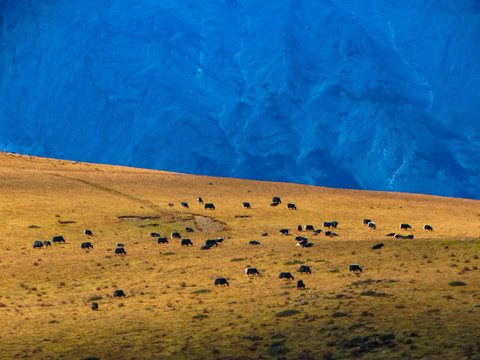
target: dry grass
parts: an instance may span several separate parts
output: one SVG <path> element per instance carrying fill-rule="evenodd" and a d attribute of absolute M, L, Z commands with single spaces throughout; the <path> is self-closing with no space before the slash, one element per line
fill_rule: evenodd
<path fill-rule="evenodd" d="M 0 358 L 56 359 L 97 357 L 102 359 L 217 358 L 310 358 L 433 359 L 479 358 L 480 308 L 479 255 L 480 205 L 479 201 L 406 194 L 342 190 L 300 185 L 195 176 L 146 170 L 63 161 L 0 153 L 0 322 Z M 333 238 L 297 231 L 297 225 L 313 224 L 317 229 L 326 221 L 339 220 L 338 237 Z M 168 235 L 175 230 L 194 243 L 194 247 L 182 247 L 179 240 L 169 240 L 170 244 L 157 244 L 150 232 Z M 50 240 L 55 235 L 64 235 L 66 243 L 40 249 L 31 248 L 35 240 Z M 415 235 L 414 240 L 400 240 L 384 237 L 389 231 Z M 220 246 L 200 251 L 206 239 L 226 238 Z M 295 246 L 297 235 L 306 236 L 315 246 L 303 249 Z M 207 210 L 195 202 L 198 196 L 215 204 L 216 211 Z M 257 267 L 261 274 L 254 278 L 247 278 L 243 270 L 248 266 Z M 350 263 L 360 264 L 364 272 L 357 276 L 347 271 Z M 280 271 L 291 271 L 295 282 L 277 279 Z M 126 256 L 114 256 L 116 243 L 125 243 Z M 230 287 L 214 287 L 216 277 L 227 277 Z M 375 231 L 362 225 L 362 218 L 370 218 L 378 224 Z M 298 274 L 299 264 L 310 265 L 313 274 Z M 92 241 L 94 249 L 86 252 L 79 249 L 82 241 Z M 270 207 L 272 196 L 281 196 L 283 203 L 277 207 Z M 123 289 L 127 296 L 121 299 L 112 297 L 114 289 Z M 307 286 L 304 291 L 297 290 L 295 281 L 301 278 Z M 405 222 L 413 226 L 411 231 L 399 231 L 398 225 Z M 385 243 L 384 249 L 374 251 L 369 248 L 379 242 Z M 286 202 L 294 202 L 299 210 L 286 210 Z M 285 236 L 278 233 L 280 228 L 288 228 L 293 235 Z M 83 233 L 84 228 L 92 229 L 94 236 L 88 239 Z M 423 232 L 423 224 L 432 224 L 434 232 Z M 88 308 L 93 300 L 99 303 L 99 311 Z M 251 202 L 252 209 L 242 209 L 242 201 Z M 189 203 L 189 209 L 179 207 L 182 200 Z M 259 246 L 248 245 L 249 240 L 261 241 Z M 450 286 L 451 282 L 464 282 L 465 286 Z M 196 230 L 192 234 L 185 231 L 187 226 Z"/>

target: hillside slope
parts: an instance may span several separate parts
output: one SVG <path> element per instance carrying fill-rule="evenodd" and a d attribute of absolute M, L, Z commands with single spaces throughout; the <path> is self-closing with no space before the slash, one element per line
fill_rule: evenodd
<path fill-rule="evenodd" d="M 402 358 L 459 359 L 476 354 L 479 330 L 480 285 L 478 281 L 480 206 L 479 201 L 406 194 L 333 189 L 302 185 L 198 176 L 0 153 L 0 270 L 0 321 L 8 326 L 0 328 L 0 358 L 56 359 L 97 357 L 101 359 L 178 359 L 252 359 L 265 358 L 310 359 L 349 358 L 355 354 L 369 359 Z M 158 244 L 151 231 L 167 237 L 176 231 L 193 242 L 193 246 L 180 246 L 180 240 L 169 239 L 169 244 Z M 51 247 L 33 248 L 33 242 L 49 240 L 61 234 L 66 243 L 54 243 Z M 335 237 L 325 236 L 323 221 L 339 221 Z M 295 236 L 304 236 L 315 245 L 307 249 L 296 246 Z M 225 238 L 217 247 L 199 250 L 207 239 Z M 216 210 L 207 210 L 195 201 L 199 196 L 215 205 Z M 414 239 L 395 239 L 384 236 L 390 232 L 414 235 Z M 256 267 L 261 275 L 249 278 L 245 275 L 245 267 Z M 308 224 L 322 230 L 318 235 L 297 228 Z M 348 271 L 348 264 L 359 264 L 364 271 L 356 275 Z M 214 287 L 214 279 L 226 277 L 230 286 Z M 284 271 L 290 272 L 296 279 L 288 282 L 277 278 Z M 113 254 L 118 242 L 125 245 L 126 256 Z M 376 222 L 376 231 L 361 223 L 366 216 Z M 312 274 L 299 274 L 299 265 L 310 265 Z M 125 290 L 126 298 L 112 298 L 115 289 Z M 282 204 L 270 207 L 272 196 L 281 196 Z M 90 241 L 94 248 L 86 251 L 79 247 L 84 241 Z M 297 279 L 305 281 L 306 290 L 296 290 Z M 399 230 L 400 223 L 410 223 L 412 230 Z M 297 210 L 286 209 L 286 202 L 296 203 Z M 382 250 L 371 250 L 372 245 L 384 242 Z M 99 311 L 91 311 L 90 306 L 95 300 L 99 305 Z M 422 229 L 427 222 L 435 231 L 427 232 Z M 243 201 L 250 201 L 251 209 L 242 208 Z M 281 235 L 279 229 L 289 229 L 290 235 Z M 84 235 L 85 228 L 92 230 L 93 236 Z M 260 245 L 248 245 L 251 240 L 259 241 Z M 187 202 L 190 207 L 180 207 L 180 202 Z"/>
<path fill-rule="evenodd" d="M 0 33 L 0 146 L 2 150 L 66 159 L 152 168 L 186 173 L 293 182 L 325 186 L 424 193 L 478 199 L 480 159 L 479 155 L 479 67 L 480 9 L 477 0 L 412 2 L 380 1 L 332 1 L 302 2 L 286 0 L 265 2 L 238 1 L 143 1 L 101 2 L 90 0 L 76 2 L 5 0 L 0 5 L 2 19 Z"/>

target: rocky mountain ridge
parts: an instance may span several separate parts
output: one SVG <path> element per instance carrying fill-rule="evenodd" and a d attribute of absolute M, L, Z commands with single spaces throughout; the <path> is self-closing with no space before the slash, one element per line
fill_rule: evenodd
<path fill-rule="evenodd" d="M 428 1 L 423 3 L 384 1 L 271 1 L 264 3 L 231 0 L 219 1 L 97 1 L 7 0 L 0 5 L 2 17 L 0 39 L 0 145 L 3 150 L 82 161 L 118 164 L 198 174 L 293 182 L 335 187 L 412 192 L 472 198 L 480 197 L 479 123 L 476 119 L 480 109 L 480 4 L 475 1 Z"/>

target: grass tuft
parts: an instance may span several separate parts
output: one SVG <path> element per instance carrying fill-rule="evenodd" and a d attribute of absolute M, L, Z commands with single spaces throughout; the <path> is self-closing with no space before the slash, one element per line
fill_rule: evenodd
<path fill-rule="evenodd" d="M 204 314 L 199 314 L 195 315 L 191 318 L 196 319 L 204 319 L 209 317 L 208 315 Z"/>
<path fill-rule="evenodd" d="M 294 265 L 303 264 L 306 262 L 298 260 L 294 260 L 292 261 L 288 261 L 283 264 L 286 265 Z"/>
<path fill-rule="evenodd" d="M 378 340 L 380 340 L 381 342 L 385 342 L 396 339 L 395 338 L 395 335 L 391 333 L 386 333 L 378 336 Z"/>
<path fill-rule="evenodd" d="M 212 291 L 209 289 L 199 289 L 192 292 L 193 294 L 208 293 Z"/>
<path fill-rule="evenodd" d="M 277 317 L 287 317 L 296 315 L 300 313 L 300 311 L 291 309 L 287 309 L 280 312 L 275 315 Z"/>
<path fill-rule="evenodd" d="M 376 281 L 370 278 L 368 278 L 363 280 L 357 281 L 352 283 L 352 285 L 357 285 L 355 286 L 361 285 L 370 284 L 375 282 Z"/>
<path fill-rule="evenodd" d="M 381 297 L 386 297 L 389 295 L 385 293 L 377 293 L 376 291 L 372 290 L 365 290 L 367 291 L 363 291 L 359 294 L 362 296 L 366 296 Z"/>

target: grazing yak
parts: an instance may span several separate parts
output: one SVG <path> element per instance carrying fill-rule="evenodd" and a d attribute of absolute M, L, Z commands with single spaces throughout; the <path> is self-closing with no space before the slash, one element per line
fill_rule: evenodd
<path fill-rule="evenodd" d="M 305 225 L 305 231 L 314 231 L 314 229 L 313 225 Z"/>
<path fill-rule="evenodd" d="M 368 226 L 370 229 L 374 229 L 375 231 L 376 227 L 376 224 L 374 222 L 370 222 L 369 221 Z"/>
<path fill-rule="evenodd" d="M 410 234 L 405 237 L 405 238 L 409 239 L 413 239 L 414 237 L 414 235 L 412 234 Z"/>
<path fill-rule="evenodd" d="M 424 224 L 424 230 L 433 231 L 433 227 L 430 225 L 426 224 L 425 226 Z"/>
<path fill-rule="evenodd" d="M 64 240 L 63 236 L 55 236 L 52 238 L 52 242 L 55 243 L 65 243 L 65 238 Z"/>
<path fill-rule="evenodd" d="M 124 248 L 122 247 L 117 247 L 115 250 L 115 255 L 126 255 L 126 252 Z"/>
<path fill-rule="evenodd" d="M 278 206 L 278 203 L 274 202 L 275 203 L 271 203 L 270 206 Z"/>
<path fill-rule="evenodd" d="M 298 236 L 294 239 L 297 241 L 307 241 L 307 238 L 306 238 L 302 236 Z"/>
<path fill-rule="evenodd" d="M 403 223 L 401 224 L 400 224 L 399 228 L 402 229 L 406 230 L 411 229 L 411 226 L 409 224 Z"/>
<path fill-rule="evenodd" d="M 311 274 L 311 270 L 309 266 L 301 265 L 299 269 L 299 272 L 302 273 Z"/>
<path fill-rule="evenodd" d="M 93 249 L 93 246 L 91 242 L 85 242 L 81 243 L 81 249 L 91 249 L 89 248 Z"/>
<path fill-rule="evenodd" d="M 256 241 L 257 240 L 253 240 L 248 243 L 251 245 L 260 245 L 260 242 Z"/>
<path fill-rule="evenodd" d="M 332 227 L 332 222 L 323 222 L 323 227 L 328 227 L 328 228 Z"/>
<path fill-rule="evenodd" d="M 243 209 L 244 208 L 250 209 L 251 207 L 250 203 L 248 202 L 243 202 L 242 205 Z"/>
<path fill-rule="evenodd" d="M 252 275 L 259 275 L 259 271 L 255 268 L 250 267 L 246 268 L 245 272 L 247 276 Z"/>
<path fill-rule="evenodd" d="M 303 289 L 303 290 L 305 289 L 305 285 L 303 281 L 302 280 L 298 280 L 297 283 L 297 289 Z"/>
<path fill-rule="evenodd" d="M 305 245 L 309 243 L 307 239 L 303 239 L 305 240 L 301 240 L 298 244 L 297 242 L 296 246 L 300 246 L 304 247 Z"/>
<path fill-rule="evenodd" d="M 314 244 L 307 241 L 309 240 L 303 240 L 299 242 L 296 246 L 301 246 L 302 248 L 306 248 L 314 246 L 312 245 Z"/>
<path fill-rule="evenodd" d="M 181 237 L 180 233 L 176 232 L 172 232 L 171 235 L 171 239 L 180 239 Z"/>
<path fill-rule="evenodd" d="M 160 234 L 155 232 L 151 232 L 150 236 L 153 237 L 160 237 L 161 235 Z"/>
<path fill-rule="evenodd" d="M 370 249 L 375 250 L 380 249 L 385 245 L 382 243 L 380 243 L 375 245 Z"/>
<path fill-rule="evenodd" d="M 332 220 L 331 225 L 333 228 L 337 228 L 339 224 L 337 221 L 333 221 Z"/>
<path fill-rule="evenodd" d="M 43 242 L 46 247 L 48 247 L 52 245 L 51 241 L 47 240 Z"/>
<path fill-rule="evenodd" d="M 42 248 L 44 244 L 43 243 L 42 241 L 35 241 L 33 245 L 33 248 Z"/>
<path fill-rule="evenodd" d="M 123 290 L 116 290 L 113 292 L 113 296 L 114 298 L 117 297 L 124 297 L 126 296 Z"/>
<path fill-rule="evenodd" d="M 193 246 L 193 244 L 191 240 L 189 239 L 182 239 L 181 242 L 181 246 Z"/>
<path fill-rule="evenodd" d="M 314 231 L 313 235 L 316 235 L 322 232 L 322 230 L 320 229 L 318 229 Z"/>
<path fill-rule="evenodd" d="M 187 227 L 185 228 L 186 232 L 194 232 L 194 229 L 189 227 Z"/>
<path fill-rule="evenodd" d="M 353 264 L 349 265 L 349 271 L 353 271 L 354 273 L 363 272 L 361 268 L 358 264 Z"/>
<path fill-rule="evenodd" d="M 91 230 L 87 229 L 85 229 L 84 232 L 85 235 L 89 236 L 93 236 L 93 234 Z"/>
<path fill-rule="evenodd" d="M 157 239 L 157 243 L 160 244 L 167 244 L 169 243 L 167 237 L 160 237 Z"/>
<path fill-rule="evenodd" d="M 94 310 L 98 310 L 99 308 L 99 306 L 97 302 L 93 302 L 91 305 L 91 309 Z"/>
<path fill-rule="evenodd" d="M 263 233 L 261 236 L 266 237 L 264 236 L 268 236 L 268 233 Z"/>
<path fill-rule="evenodd" d="M 206 244 L 205 245 L 210 247 L 214 246 L 218 247 L 218 241 L 214 239 L 208 239 L 210 240 L 206 240 Z"/>
<path fill-rule="evenodd" d="M 204 246 L 201 246 L 200 250 L 207 250 L 211 248 L 211 246 L 206 245 L 202 245 Z"/>
<path fill-rule="evenodd" d="M 367 225 L 371 222 L 373 221 L 370 219 L 363 219 L 363 224 L 366 225 Z"/>
<path fill-rule="evenodd" d="M 125 247 L 125 245 L 121 243 L 119 243 L 118 242 L 117 247 Z"/>
<path fill-rule="evenodd" d="M 297 229 L 298 231 L 302 231 L 303 229 L 302 225 L 298 225 Z"/>
<path fill-rule="evenodd" d="M 392 232 L 385 235 L 388 237 L 392 237 L 396 235 L 394 234 L 396 233 Z"/>
<path fill-rule="evenodd" d="M 224 286 L 229 286 L 229 284 L 226 278 L 219 278 L 215 279 L 215 286 L 221 285 Z"/>
<path fill-rule="evenodd" d="M 288 235 L 289 234 L 289 230 L 284 228 L 285 229 L 281 229 L 278 231 L 284 235 Z"/>
<path fill-rule="evenodd" d="M 272 203 L 279 204 L 281 203 L 281 201 L 280 197 L 276 197 L 276 196 L 272 198 Z"/>
<path fill-rule="evenodd" d="M 202 197 L 198 197 L 197 199 L 197 203 L 199 204 L 203 204 L 203 201 Z"/>
<path fill-rule="evenodd" d="M 215 207 L 213 203 L 206 203 L 204 206 L 205 209 L 215 210 Z"/>
<path fill-rule="evenodd" d="M 295 204 L 293 203 L 288 203 L 287 205 L 287 209 L 289 209 L 296 210 L 297 208 Z"/>
<path fill-rule="evenodd" d="M 294 280 L 294 278 L 290 272 L 282 272 L 279 274 L 279 278 L 281 279 Z"/>
<path fill-rule="evenodd" d="M 325 234 L 325 236 L 329 236 L 331 237 L 338 236 L 340 235 L 331 231 L 326 231 Z"/>
<path fill-rule="evenodd" d="M 394 237 L 397 239 L 402 239 L 406 238 L 406 237 L 400 234 L 396 234 Z"/>
<path fill-rule="evenodd" d="M 184 208 L 189 208 L 189 206 L 187 202 L 181 202 L 181 207 Z"/>

